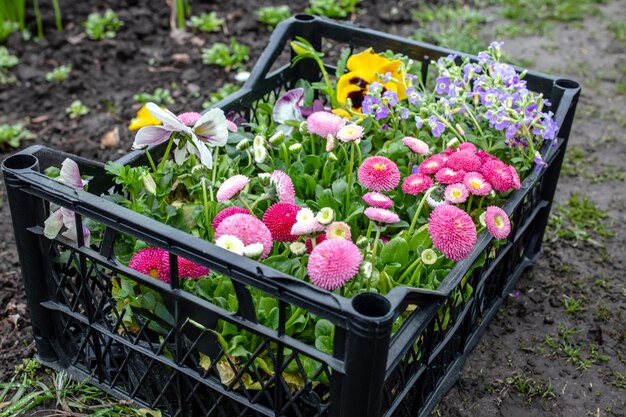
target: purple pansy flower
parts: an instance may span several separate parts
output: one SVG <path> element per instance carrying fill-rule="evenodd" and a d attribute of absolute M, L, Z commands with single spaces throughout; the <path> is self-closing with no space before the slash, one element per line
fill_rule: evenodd
<path fill-rule="evenodd" d="M 224 146 L 228 138 L 228 132 L 226 118 L 222 110 L 215 108 L 208 111 L 199 118 L 192 126 L 188 126 L 169 110 L 161 108 L 154 103 L 147 103 L 146 107 L 152 115 L 164 124 L 160 126 L 144 126 L 136 133 L 133 149 L 140 149 L 150 145 L 155 145 L 167 142 L 173 133 L 182 133 L 188 136 L 187 146 L 180 149 L 177 145 L 174 154 L 175 159 L 179 164 L 185 159 L 187 152 L 192 153 L 199 157 L 201 164 L 212 169 L 212 153 L 207 146 Z"/>

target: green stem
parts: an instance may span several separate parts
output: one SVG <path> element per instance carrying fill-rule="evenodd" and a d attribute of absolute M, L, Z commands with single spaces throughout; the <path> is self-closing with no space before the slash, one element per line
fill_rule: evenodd
<path fill-rule="evenodd" d="M 288 320 L 285 325 L 285 329 L 286 329 L 290 328 L 298 317 L 302 314 L 303 310 L 302 308 L 298 307 L 295 312 Z"/>
<path fill-rule="evenodd" d="M 373 226 L 373 222 L 374 221 L 370 220 L 366 234 L 366 239 L 369 246 L 370 235 L 371 237 L 371 231 Z"/>
<path fill-rule="evenodd" d="M 381 232 L 381 227 L 377 226 L 374 244 L 372 249 L 371 254 L 372 263 L 375 263 L 373 262 L 376 256 L 377 247 Z M 371 275 L 367 280 L 367 282 L 366 291 L 369 292 L 371 287 Z"/>
<path fill-rule="evenodd" d="M 419 204 L 417 209 L 407 233 L 407 239 L 410 239 L 422 209 L 425 203 L 427 198 L 432 192 L 438 188 L 438 186 L 434 186 L 427 190 L 426 192 L 422 198 Z"/>
<path fill-rule="evenodd" d="M 481 208 L 482 210 L 482 206 L 486 196 L 482 196 L 479 202 L 478 208 L 479 212 Z"/>
<path fill-rule="evenodd" d="M 362 153 L 360 147 L 358 143 L 355 143 L 356 148 L 358 157 L 359 166 L 361 166 L 362 162 Z"/>
<path fill-rule="evenodd" d="M 219 147 L 215 147 L 214 155 L 213 159 L 212 176 L 212 186 L 215 186 L 216 180 L 218 174 L 219 168 L 219 158 L 218 160 L 219 154 Z"/>
<path fill-rule="evenodd" d="M 241 201 L 245 208 L 248 209 L 251 214 L 254 214 L 254 212 L 248 204 L 242 197 L 240 193 L 238 196 L 239 201 Z"/>
<path fill-rule="evenodd" d="M 205 178 L 203 177 L 201 180 L 203 199 L 204 214 L 206 225 L 207 233 L 207 237 L 210 242 L 212 239 L 213 230 L 210 226 L 211 224 L 209 211 L 209 207 L 207 195 L 207 191 Z"/>
<path fill-rule="evenodd" d="M 421 256 L 420 255 L 411 265 L 410 264 L 399 278 L 397 282 L 400 283 L 402 283 L 404 279 L 421 261 Z"/>
<path fill-rule="evenodd" d="M 145 150 L 146 155 L 152 170 L 155 174 L 157 171 L 157 169 L 155 164 L 150 154 L 147 147 Z"/>
<path fill-rule="evenodd" d="M 167 160 L 173 144 L 175 134 L 171 134 L 170 138 L 161 162 L 159 166 L 158 170 L 159 174 L 162 171 Z"/>
<path fill-rule="evenodd" d="M 347 184 L 345 208 L 344 214 L 344 218 L 347 218 L 350 212 L 351 198 L 352 178 L 354 159 L 355 149 L 354 151 L 355 143 L 351 141 L 350 162 L 348 166 L 349 169 L 347 175 Z"/>
<path fill-rule="evenodd" d="M 290 162 L 289 153 L 285 143 L 282 143 L 280 147 L 280 151 L 279 151 L 285 164 L 286 170 L 289 171 L 290 166 Z"/>
<path fill-rule="evenodd" d="M 254 210 L 261 201 L 264 201 L 268 199 L 270 197 L 266 194 L 264 194 L 258 198 L 252 205 L 251 208 Z"/>
<path fill-rule="evenodd" d="M 474 115 L 468 107 L 467 105 L 463 105 L 466 110 L 472 121 L 476 127 L 480 135 L 484 138 L 484 134 L 477 120 Z"/>
<path fill-rule="evenodd" d="M 315 144 L 315 139 L 313 134 L 309 134 L 309 138 L 311 149 L 311 151 L 312 155 L 316 155 Z"/>
<path fill-rule="evenodd" d="M 468 214 L 471 213 L 471 209 L 473 201 L 474 194 L 473 196 L 473 193 L 469 198 L 467 208 L 467 212 Z"/>

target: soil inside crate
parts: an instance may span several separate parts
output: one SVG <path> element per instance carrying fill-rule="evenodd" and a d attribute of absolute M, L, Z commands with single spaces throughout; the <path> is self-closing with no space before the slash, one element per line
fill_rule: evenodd
<path fill-rule="evenodd" d="M 534 269 L 523 276 L 516 293 L 511 295 L 468 360 L 461 380 L 441 402 L 438 416 L 560 416 L 607 415 L 624 416 L 626 313 L 623 250 L 625 243 L 624 196 L 615 196 L 614 187 L 624 187 L 624 182 L 610 180 L 592 184 L 590 179 L 601 176 L 607 163 L 622 165 L 626 146 L 622 139 L 600 142 L 603 137 L 623 130 L 624 95 L 615 95 L 618 76 L 608 75 L 600 80 L 597 90 L 584 87 L 569 146 L 584 146 L 589 155 L 585 177 L 562 176 L 556 198 L 560 202 L 568 200 L 572 191 L 589 195 L 596 204 L 616 220 L 611 228 L 616 235 L 605 242 L 603 250 L 583 241 L 574 246 L 567 241 L 545 242 L 543 253 Z M 13 71 L 20 83 L 14 87 L 0 86 L 0 124 L 22 122 L 37 136 L 26 144 L 42 144 L 101 161 L 118 158 L 129 150 L 133 135 L 125 127 L 138 108 L 131 95 L 161 87 L 169 88 L 176 103 L 170 106 L 175 111 L 198 110 L 209 95 L 225 82 L 234 82 L 234 73 L 201 63 L 200 49 L 233 36 L 250 47 L 250 69 L 268 40 L 269 31 L 257 22 L 253 11 L 262 5 L 280 5 L 281 1 L 241 0 L 210 4 L 191 1 L 194 14 L 213 9 L 226 18 L 228 33 L 202 34 L 191 32 L 178 42 L 169 35 L 168 10 L 164 1 L 137 0 L 130 5 L 124 0 L 108 0 L 105 5 L 117 11 L 124 25 L 115 39 L 96 43 L 84 37 L 81 24 L 90 12 L 103 10 L 105 6 L 96 0 L 80 1 L 60 1 L 65 30 L 56 33 L 49 2 L 42 2 L 46 39 L 37 42 L 24 40 L 14 33 L 5 45 L 22 60 Z M 536 58 L 533 67 L 579 78 L 587 76 L 571 65 L 612 71 L 625 62 L 626 50 L 608 41 L 604 16 L 626 17 L 616 1 L 601 7 L 601 15 L 587 18 L 583 32 L 564 25 L 555 27 L 554 38 L 568 40 L 549 51 L 542 36 L 528 36 L 518 41 L 508 40 L 504 47 L 512 56 Z M 0 382 L 9 380 L 16 365 L 36 353 L 15 248 L 5 189 L 0 188 Z M 410 20 L 410 11 L 418 1 L 399 1 L 393 13 L 387 1 L 362 1 L 356 22 L 371 27 L 408 37 L 417 27 Z M 597 360 L 586 371 L 546 345 L 546 337 L 558 337 L 560 324 L 579 329 L 575 336 L 585 358 L 592 345 L 609 360 Z M 44 75 L 55 66 L 72 63 L 71 77 L 63 84 L 46 83 Z M 531 375 L 546 391 L 549 380 L 553 394 L 529 396 L 515 383 Z M 90 114 L 75 122 L 66 117 L 65 108 L 77 98 L 92 109 Z M 583 311 L 568 315 L 561 300 L 564 295 L 583 300 Z M 308 1 L 298 0 L 289 3 L 293 13 L 303 11 Z M 119 142 L 101 139 L 115 128 L 119 130 Z M 0 148 L 0 161 L 13 150 Z M 485 40 L 491 40 L 494 30 L 485 28 Z M 573 51 L 581 56 L 578 61 L 570 59 Z M 622 121 L 610 115 L 621 113 Z M 485 13 L 497 14 L 491 7 Z"/>

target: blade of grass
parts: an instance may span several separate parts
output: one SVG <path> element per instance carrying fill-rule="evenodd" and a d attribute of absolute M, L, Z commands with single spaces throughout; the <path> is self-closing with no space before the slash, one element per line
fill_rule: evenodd
<path fill-rule="evenodd" d="M 56 26 L 58 31 L 62 31 L 62 19 L 60 7 L 58 1 L 59 0 L 51 0 L 54 11 L 55 19 Z"/>

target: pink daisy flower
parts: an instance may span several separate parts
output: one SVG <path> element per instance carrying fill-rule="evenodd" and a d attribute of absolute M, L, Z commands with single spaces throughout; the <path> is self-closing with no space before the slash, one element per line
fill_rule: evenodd
<path fill-rule="evenodd" d="M 400 172 L 396 164 L 388 158 L 380 156 L 373 156 L 364 160 L 358 171 L 358 181 L 364 187 L 373 191 L 388 191 L 396 188 L 400 181 Z"/>
<path fill-rule="evenodd" d="M 285 202 L 295 204 L 295 191 L 293 183 L 290 177 L 285 172 L 278 170 L 274 170 L 270 176 L 270 184 L 274 189 L 277 195 L 279 202 Z"/>
<path fill-rule="evenodd" d="M 272 234 L 265 224 L 255 217 L 248 214 L 234 214 L 224 219 L 219 225 L 215 232 L 215 240 L 224 235 L 232 235 L 238 238 L 247 246 L 256 243 L 260 243 L 264 246 L 264 251 L 261 258 L 267 257 L 271 250 L 273 245 Z"/>
<path fill-rule="evenodd" d="M 316 237 L 315 238 L 315 242 L 316 246 L 325 241 L 327 238 L 326 234 L 324 233 L 325 234 L 321 234 Z M 306 239 L 305 243 L 307 250 L 309 254 L 312 252 L 313 248 L 311 239 L 309 238 L 310 239 Z"/>
<path fill-rule="evenodd" d="M 435 173 L 435 178 L 439 183 L 444 184 L 450 184 L 457 183 L 463 181 L 464 175 L 465 177 L 466 172 L 462 170 L 460 171 L 456 171 L 448 167 L 444 167 Z"/>
<path fill-rule="evenodd" d="M 402 185 L 403 192 L 407 194 L 416 195 L 428 189 L 432 186 L 433 182 L 429 176 L 421 174 L 413 174 L 407 177 L 406 177 Z"/>
<path fill-rule="evenodd" d="M 179 279 L 197 278 L 208 275 L 211 271 L 207 268 L 180 257 L 178 257 L 178 275 Z M 170 266 L 168 253 L 164 251 L 162 264 L 163 276 L 160 280 L 169 284 L 170 281 Z"/>
<path fill-rule="evenodd" d="M 467 199 L 469 195 L 469 192 L 465 186 L 461 183 L 456 183 L 447 186 L 444 192 L 444 196 L 446 201 L 453 204 L 457 204 L 464 203 Z"/>
<path fill-rule="evenodd" d="M 164 256 L 168 258 L 168 253 L 164 250 L 160 248 L 149 247 L 141 249 L 133 255 L 128 266 L 137 271 L 165 282 L 169 282 L 169 269 L 163 269 L 163 262 Z"/>
<path fill-rule="evenodd" d="M 442 168 L 443 168 L 445 164 L 445 160 L 441 154 L 435 154 L 423 161 L 419 166 L 419 173 L 425 175 L 429 175 L 434 174 Z"/>
<path fill-rule="evenodd" d="M 203 116 L 199 113 L 195 112 L 187 112 L 180 114 L 177 116 L 181 122 L 187 126 L 192 127 L 196 124 L 195 123 Z"/>
<path fill-rule="evenodd" d="M 461 170 L 466 172 L 479 171 L 482 164 L 480 159 L 474 152 L 470 151 L 457 151 L 449 156 L 446 162 L 446 166 L 456 171 L 461 171 Z"/>
<path fill-rule="evenodd" d="M 485 178 L 491 185 L 493 189 L 499 192 L 505 192 L 509 190 L 513 187 L 513 179 L 508 165 L 501 161 L 496 159 L 485 162 L 481 169 L 481 172 Z"/>
<path fill-rule="evenodd" d="M 239 174 L 231 177 L 224 181 L 218 190 L 216 195 L 218 202 L 222 202 L 227 201 L 237 196 L 248 184 L 250 180 L 247 176 Z"/>
<path fill-rule="evenodd" d="M 479 158 L 483 164 L 491 160 L 499 160 L 498 158 L 488 153 L 484 150 L 480 149 L 482 150 L 477 151 L 476 154 Z"/>
<path fill-rule="evenodd" d="M 403 144 L 409 148 L 411 152 L 421 155 L 427 155 L 429 152 L 429 146 L 423 141 L 419 139 L 409 136 L 402 138 Z"/>
<path fill-rule="evenodd" d="M 318 221 L 318 220 L 314 218 L 309 220 L 299 221 L 294 224 L 291 229 L 291 234 L 296 236 L 309 235 L 326 230 L 325 229 L 325 226 Z"/>
<path fill-rule="evenodd" d="M 504 210 L 499 207 L 495 206 L 490 206 L 486 209 L 485 216 L 485 223 L 488 230 L 496 239 L 505 239 L 510 234 L 511 230 L 511 226 L 509 218 Z"/>
<path fill-rule="evenodd" d="M 346 123 L 345 119 L 332 113 L 324 111 L 319 111 L 311 114 L 307 119 L 306 124 L 308 133 L 315 134 L 325 139 L 329 134 L 336 136 L 338 132 Z"/>
<path fill-rule="evenodd" d="M 314 248 L 309 258 L 307 268 L 308 273 L 311 280 L 316 286 L 327 290 L 331 290 L 342 287 L 346 282 L 358 274 L 360 265 L 363 260 L 361 252 L 355 244 L 350 241 L 341 239 L 331 239 L 323 242 Z"/>
<path fill-rule="evenodd" d="M 385 209 L 393 207 L 393 201 L 387 196 L 381 193 L 375 192 L 369 192 L 362 196 L 363 201 L 367 204 L 374 207 L 384 208 Z"/>
<path fill-rule="evenodd" d="M 371 220 L 377 223 L 386 224 L 392 224 L 400 221 L 399 216 L 395 212 L 385 209 L 374 207 L 369 207 L 365 209 L 364 214 Z"/>
<path fill-rule="evenodd" d="M 517 171 L 514 166 L 510 165 L 509 164 L 509 169 L 511 176 L 512 188 L 516 190 L 520 189 L 521 185 L 521 183 L 519 175 Z"/>
<path fill-rule="evenodd" d="M 336 135 L 337 139 L 343 142 L 348 142 L 360 140 L 364 134 L 364 130 L 362 126 L 352 123 L 341 127 Z"/>
<path fill-rule="evenodd" d="M 236 206 L 232 206 L 224 209 L 219 212 L 214 218 L 212 222 L 212 228 L 215 230 L 224 219 L 232 215 L 237 214 L 246 214 L 250 215 L 250 213 L 247 209 L 240 207 Z"/>
<path fill-rule="evenodd" d="M 469 142 L 463 142 L 458 146 L 458 150 L 461 151 L 468 151 L 474 153 L 478 150 L 477 149 L 475 145 L 473 143 Z"/>
<path fill-rule="evenodd" d="M 335 221 L 328 226 L 325 234 L 328 239 L 342 239 L 351 240 L 351 231 L 349 226 L 346 222 Z"/>
<path fill-rule="evenodd" d="M 463 183 L 470 193 L 475 195 L 484 196 L 490 193 L 492 189 L 492 187 L 480 173 L 474 172 L 468 172 L 463 179 Z"/>
<path fill-rule="evenodd" d="M 301 208 L 294 204 L 283 202 L 279 202 L 269 207 L 263 215 L 263 222 L 270 231 L 273 239 L 283 242 L 292 242 L 296 240 L 297 236 L 291 234 L 291 230 L 296 221 L 296 215 Z"/>
<path fill-rule="evenodd" d="M 449 205 L 442 205 L 433 210 L 429 218 L 428 232 L 436 249 L 437 249 L 450 259 L 454 261 L 459 261 L 467 257 L 471 252 L 476 242 L 476 229 L 471 217 L 464 211 L 455 206 Z"/>

